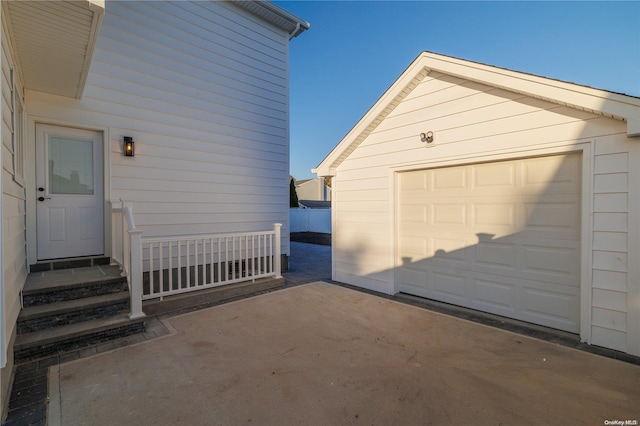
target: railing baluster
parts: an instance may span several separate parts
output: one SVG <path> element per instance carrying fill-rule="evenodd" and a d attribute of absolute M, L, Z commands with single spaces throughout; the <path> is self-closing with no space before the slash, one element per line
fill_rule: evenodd
<path fill-rule="evenodd" d="M 221 243 L 221 239 L 217 237 L 218 248 L 217 252 L 218 256 L 218 282 L 222 282 L 223 281 L 222 276 L 222 260 Z"/>
<path fill-rule="evenodd" d="M 209 241 L 210 247 L 210 256 L 209 260 L 210 262 L 209 266 L 210 280 L 206 283 L 211 285 L 214 281 L 214 239 L 212 236 Z"/>
<path fill-rule="evenodd" d="M 170 240 L 168 243 L 168 272 L 169 290 L 172 291 L 174 290 L 173 285 L 173 274 L 172 259 L 173 255 L 172 248 L 172 243 Z"/>
<path fill-rule="evenodd" d="M 201 241 L 201 247 L 202 249 L 200 271 L 201 269 L 201 286 L 207 285 L 206 284 L 206 269 L 205 271 L 206 265 L 206 247 L 205 242 L 207 241 L 203 238 L 199 241 Z"/>
<path fill-rule="evenodd" d="M 194 281 L 194 287 L 197 287 L 199 279 L 198 274 L 198 239 L 194 239 L 194 276 L 195 274 Z"/>
<path fill-rule="evenodd" d="M 191 287 L 190 270 L 190 240 L 186 240 L 186 286 L 187 288 Z"/>
<path fill-rule="evenodd" d="M 229 255 L 229 239 L 227 236 L 225 239 L 225 261 L 224 266 L 225 264 L 224 271 L 225 281 L 228 281 L 229 279 L 230 270 L 231 266 L 229 263 L 230 256 Z"/>
<path fill-rule="evenodd" d="M 255 236 L 252 236 L 251 238 L 252 250 L 251 258 L 252 270 L 252 275 L 254 278 L 256 275 L 256 269 L 255 244 Z M 254 279 L 255 282 L 255 277 Z"/>
<path fill-rule="evenodd" d="M 245 236 L 244 239 L 245 250 L 244 263 L 244 267 L 242 268 L 243 274 L 244 279 L 248 276 L 249 271 L 249 267 L 248 258 L 249 260 L 248 251 L 248 236 Z"/>
<path fill-rule="evenodd" d="M 153 242 L 149 242 L 149 273 L 148 271 L 149 276 L 150 294 L 155 294 L 155 282 L 153 274 L 154 269 L 153 254 Z"/>
<path fill-rule="evenodd" d="M 159 242 L 158 246 L 159 258 L 159 284 L 161 293 L 161 297 L 160 300 L 163 300 L 163 296 L 165 291 L 164 288 L 164 284 L 163 263 L 163 243 Z"/>
<path fill-rule="evenodd" d="M 236 237 L 232 237 L 232 270 L 231 279 L 235 279 L 236 277 L 236 266 L 235 262 L 236 258 L 236 246 L 235 241 L 236 243 Z"/>
<path fill-rule="evenodd" d="M 270 243 L 269 244 L 269 263 L 270 265 L 269 272 L 272 272 L 273 270 L 273 246 L 274 242 L 272 237 L 270 234 L 269 239 Z"/>
<path fill-rule="evenodd" d="M 202 249 L 202 253 L 201 257 L 202 261 L 201 266 L 201 284 L 202 286 L 206 285 L 206 241 L 203 237 L 201 240 Z"/>
<path fill-rule="evenodd" d="M 181 242 L 179 239 L 177 242 L 177 266 L 178 284 L 178 288 L 181 289 L 182 287 L 182 257 L 181 246 Z"/>
<path fill-rule="evenodd" d="M 258 239 L 258 255 L 259 269 L 261 274 L 264 272 L 263 267 L 262 249 L 263 241 L 263 236 L 259 234 Z"/>
<path fill-rule="evenodd" d="M 275 278 L 281 278 L 281 257 L 280 253 L 281 249 L 281 224 L 277 222 L 274 226 L 274 231 L 273 235 L 274 241 L 274 268 L 273 272 L 275 273 Z"/>

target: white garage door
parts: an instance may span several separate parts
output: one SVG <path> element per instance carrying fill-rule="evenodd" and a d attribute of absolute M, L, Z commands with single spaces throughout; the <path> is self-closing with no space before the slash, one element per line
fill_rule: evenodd
<path fill-rule="evenodd" d="M 403 292 L 572 332 L 579 332 L 579 312 L 581 155 L 569 154 L 406 172 L 398 175 L 398 242 L 399 290 Z"/>

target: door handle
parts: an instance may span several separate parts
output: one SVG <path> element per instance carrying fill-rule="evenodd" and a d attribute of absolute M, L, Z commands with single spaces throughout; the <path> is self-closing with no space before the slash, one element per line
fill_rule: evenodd
<path fill-rule="evenodd" d="M 39 198 L 38 196 L 38 201 L 43 201 L 47 199 L 51 199 L 51 197 L 46 197 L 40 196 Z"/>

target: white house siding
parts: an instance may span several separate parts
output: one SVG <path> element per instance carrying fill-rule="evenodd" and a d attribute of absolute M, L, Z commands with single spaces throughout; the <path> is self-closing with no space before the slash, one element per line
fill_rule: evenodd
<path fill-rule="evenodd" d="M 592 340 L 597 344 L 626 352 L 628 324 L 627 316 L 628 294 L 627 284 L 628 280 L 629 208 L 628 194 L 629 188 L 628 172 L 629 168 L 629 144 L 622 138 L 602 138 L 595 142 L 594 175 L 593 255 Z"/>
<path fill-rule="evenodd" d="M 133 200 L 136 223 L 148 237 L 164 235 L 237 232 L 272 228 L 272 223 L 283 223 L 282 250 L 288 254 L 288 181 L 288 34 L 228 2 L 120 2 L 108 2 L 83 98 L 78 101 L 32 91 L 28 92 L 28 112 L 33 121 L 107 130 L 109 149 L 107 157 L 108 199 Z M 125 135 L 135 139 L 136 157 L 130 158 L 122 156 L 122 140 Z"/>
<path fill-rule="evenodd" d="M 11 71 L 15 66 L 10 41 L 3 18 L 2 29 L 2 97 L 1 101 L 2 115 L 2 209 L 1 213 L 2 221 L 2 258 L 1 303 L 0 310 L 2 317 L 2 333 L 3 339 L 0 357 L 2 372 L 0 380 L 0 384 L 2 399 L 1 403 L 5 405 L 12 366 L 12 344 L 16 321 L 21 307 L 20 294 L 26 279 L 25 200 L 25 191 L 23 185 L 14 179 L 12 136 L 14 132 L 12 121 L 12 110 Z M 15 91 L 18 97 L 22 92 L 22 85 L 16 68 L 15 75 Z"/>
<path fill-rule="evenodd" d="M 394 172 L 552 154 L 585 148 L 593 157 L 583 156 L 584 169 L 593 173 L 584 177 L 583 194 L 586 198 L 582 217 L 590 221 L 589 208 L 594 212 L 592 223 L 587 223 L 588 235 L 582 235 L 582 244 L 594 244 L 588 249 L 593 262 L 583 269 L 582 288 L 592 288 L 591 294 L 583 295 L 582 309 L 581 318 L 586 318 L 588 326 L 580 332 L 590 343 L 629 352 L 628 342 L 638 342 L 640 327 L 626 320 L 630 297 L 639 298 L 640 294 L 628 295 L 628 247 L 639 242 L 627 240 L 629 147 L 636 142 L 628 138 L 624 122 L 448 75 L 432 72 L 423 79 L 337 167 L 333 179 L 334 279 L 389 294 L 395 293 L 395 203 Z M 435 146 L 427 148 L 418 135 L 429 130 L 434 132 Z"/>

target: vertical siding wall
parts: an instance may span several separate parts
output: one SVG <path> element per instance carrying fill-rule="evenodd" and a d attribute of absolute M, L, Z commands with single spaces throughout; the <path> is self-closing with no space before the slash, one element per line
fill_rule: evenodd
<path fill-rule="evenodd" d="M 14 131 L 12 122 L 11 77 L 11 69 L 15 67 L 12 50 L 4 19 L 2 23 L 2 139 L 2 249 L 2 298 L 3 306 L 0 307 L 3 318 L 5 345 L 1 350 L 5 352 L 5 356 L 12 359 L 12 355 L 6 352 L 11 350 L 8 346 L 21 307 L 20 300 L 20 293 L 26 280 L 26 273 L 25 200 L 25 190 L 23 186 L 15 181 L 13 177 L 13 158 L 12 136 Z M 15 92 L 20 95 L 23 89 L 16 69 L 15 84 Z"/>
<path fill-rule="evenodd" d="M 591 144 L 596 159 L 583 158 L 593 163 L 593 184 L 594 199 L 589 201 L 595 211 L 593 229 L 593 279 L 592 343 L 625 351 L 627 299 L 627 172 L 629 141 L 624 123 L 611 119 L 446 75 L 431 73 L 421 81 L 338 168 L 334 179 L 333 207 L 334 211 L 334 279 L 390 294 L 394 292 L 394 206 L 393 171 L 399 169 L 419 169 L 447 165 L 491 161 L 496 159 L 539 155 L 541 151 L 567 150 L 579 143 Z M 433 130 L 436 147 L 425 148 L 418 134 Z"/>
<path fill-rule="evenodd" d="M 272 228 L 273 222 L 283 223 L 283 251 L 288 254 L 288 35 L 228 2 L 108 2 L 82 101 L 75 101 L 29 91 L 28 112 L 44 121 L 74 123 L 78 126 L 101 126 L 109 128 L 110 174 L 110 199 L 133 200 L 136 223 L 147 236 L 183 234 L 235 232 Z M 135 139 L 136 157 L 129 158 L 122 156 L 122 138 L 126 135 Z"/>

